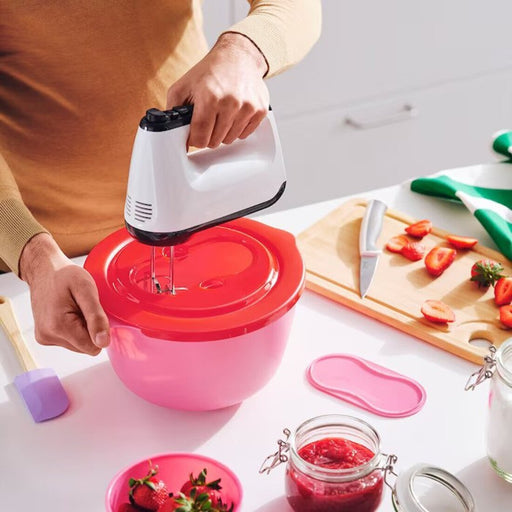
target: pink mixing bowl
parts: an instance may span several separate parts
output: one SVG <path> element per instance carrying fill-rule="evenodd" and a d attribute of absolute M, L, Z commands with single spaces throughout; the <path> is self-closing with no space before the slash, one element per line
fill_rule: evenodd
<path fill-rule="evenodd" d="M 263 387 L 274 374 L 280 363 L 286 346 L 296 303 L 304 288 L 304 266 L 293 235 L 249 219 L 238 219 L 195 234 L 186 242 L 175 247 L 174 263 L 176 294 L 156 293 L 151 280 L 149 257 L 151 249 L 135 240 L 123 229 L 114 233 L 101 242 L 92 250 L 85 263 L 85 267 L 95 279 L 103 306 L 111 323 L 111 343 L 108 354 L 114 370 L 125 385 L 136 394 L 153 403 L 170 408 L 190 410 L 205 410 L 218 409 L 239 403 Z M 169 248 L 156 248 L 156 273 L 161 289 L 169 288 Z"/>
<path fill-rule="evenodd" d="M 241 483 L 235 474 L 227 467 L 221 463 L 208 457 L 191 453 L 170 453 L 157 455 L 135 463 L 117 473 L 111 481 L 108 487 L 105 500 L 105 507 L 107 512 L 118 512 L 120 505 L 127 502 L 130 488 L 128 483 L 130 478 L 138 479 L 144 477 L 148 472 L 150 465 L 149 460 L 153 467 L 158 466 L 158 477 L 165 482 L 170 492 L 177 494 L 183 485 L 188 480 L 190 472 L 196 477 L 203 469 L 207 469 L 207 481 L 212 481 L 221 478 L 221 494 L 224 502 L 228 504 L 233 503 L 234 507 L 233 512 L 240 511 L 243 493 Z"/>

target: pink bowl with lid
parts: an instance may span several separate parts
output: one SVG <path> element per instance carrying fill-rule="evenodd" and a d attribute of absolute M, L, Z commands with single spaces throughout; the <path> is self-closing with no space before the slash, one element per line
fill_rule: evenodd
<path fill-rule="evenodd" d="M 283 356 L 292 322 L 294 307 L 304 288 L 304 266 L 293 235 L 250 219 L 242 218 L 197 233 L 174 249 L 174 261 L 176 294 L 154 293 L 150 276 L 150 247 L 135 241 L 124 228 L 112 234 L 99 243 L 87 257 L 84 267 L 91 273 L 97 285 L 102 305 L 108 315 L 111 327 L 111 344 L 107 350 L 112 366 L 123 383 L 136 394 L 149 401 L 165 407 L 190 410 L 206 410 L 222 408 L 239 403 L 263 387 L 275 373 Z M 156 248 L 155 270 L 163 289 L 168 286 L 169 248 Z"/>

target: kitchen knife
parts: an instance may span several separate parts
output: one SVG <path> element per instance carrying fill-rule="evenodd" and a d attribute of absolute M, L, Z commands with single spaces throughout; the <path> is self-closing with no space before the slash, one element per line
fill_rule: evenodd
<path fill-rule="evenodd" d="M 367 205 L 360 229 L 359 245 L 360 259 L 360 283 L 359 285 L 361 298 L 364 298 L 371 284 L 377 265 L 379 257 L 382 251 L 376 247 L 376 242 L 381 231 L 384 215 L 387 209 L 387 205 L 381 201 L 377 200 L 371 200 Z"/>

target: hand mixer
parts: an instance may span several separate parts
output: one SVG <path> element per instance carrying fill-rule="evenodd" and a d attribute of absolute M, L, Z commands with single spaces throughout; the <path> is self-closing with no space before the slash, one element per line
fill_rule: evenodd
<path fill-rule="evenodd" d="M 163 111 L 153 108 L 148 110 L 140 122 L 135 139 L 131 159 L 124 216 L 127 230 L 138 241 L 151 247 L 150 272 L 153 291 L 175 294 L 174 261 L 174 246 L 187 240 L 193 233 L 261 210 L 274 204 L 284 192 L 286 179 L 281 147 L 273 114 L 271 110 L 254 133 L 244 140 L 238 140 L 228 145 L 187 153 L 186 145 L 194 106 L 182 106 Z M 168 289 L 163 289 L 157 278 L 155 268 L 155 247 L 170 247 L 169 280 Z"/>

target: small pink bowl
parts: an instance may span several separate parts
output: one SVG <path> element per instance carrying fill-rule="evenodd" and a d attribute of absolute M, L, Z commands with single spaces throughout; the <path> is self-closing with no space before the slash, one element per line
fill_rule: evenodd
<path fill-rule="evenodd" d="M 128 502 L 129 487 L 128 482 L 130 478 L 141 478 L 147 474 L 149 467 L 149 462 L 159 468 L 158 475 L 167 485 L 170 492 L 178 493 L 183 484 L 188 480 L 190 472 L 196 477 L 205 467 L 207 471 L 207 482 L 220 478 L 221 491 L 224 502 L 234 504 L 233 512 L 239 511 L 242 500 L 243 493 L 241 484 L 237 476 L 226 466 L 211 458 L 191 453 L 169 453 L 156 455 L 142 460 L 133 464 L 122 470 L 114 476 L 109 485 L 106 493 L 105 506 L 107 512 L 117 512 L 120 504 Z"/>

